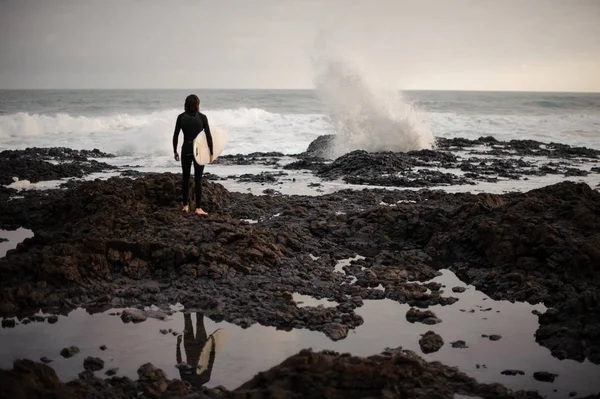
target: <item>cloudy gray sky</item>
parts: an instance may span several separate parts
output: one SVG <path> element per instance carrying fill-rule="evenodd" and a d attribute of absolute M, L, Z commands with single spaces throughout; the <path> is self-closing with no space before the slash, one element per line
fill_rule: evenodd
<path fill-rule="evenodd" d="M 0 88 L 309 88 L 313 85 L 315 60 L 322 62 L 330 56 L 355 64 L 384 80 L 391 88 L 408 89 L 600 91 L 600 0 L 276 0 L 54 0 L 0 0 Z"/>

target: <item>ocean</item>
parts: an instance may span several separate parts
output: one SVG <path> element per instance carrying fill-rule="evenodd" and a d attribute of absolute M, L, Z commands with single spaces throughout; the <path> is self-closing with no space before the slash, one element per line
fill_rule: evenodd
<path fill-rule="evenodd" d="M 0 90 L 0 150 L 60 146 L 78 149 L 97 149 L 116 154 L 123 164 L 130 161 L 142 166 L 149 165 L 155 168 L 172 166 L 172 136 L 176 115 L 182 111 L 184 99 L 189 93 L 196 93 L 201 98 L 201 110 L 208 115 L 211 126 L 226 130 L 231 140 L 225 154 L 243 154 L 274 151 L 290 154 L 300 153 L 319 135 L 337 133 L 362 137 L 351 150 L 368 144 L 381 143 L 380 147 L 364 148 L 373 150 L 391 149 L 389 140 L 403 140 L 404 144 L 396 149 L 411 149 L 430 146 L 433 137 L 454 137 L 477 138 L 483 136 L 493 136 L 499 140 L 530 139 L 546 142 L 557 142 L 600 149 L 600 94 L 564 93 L 412 91 L 399 93 L 392 102 L 365 90 L 354 90 L 337 95 L 310 90 Z M 417 141 L 404 140 L 411 133 Z M 381 126 L 377 132 L 372 126 Z"/>

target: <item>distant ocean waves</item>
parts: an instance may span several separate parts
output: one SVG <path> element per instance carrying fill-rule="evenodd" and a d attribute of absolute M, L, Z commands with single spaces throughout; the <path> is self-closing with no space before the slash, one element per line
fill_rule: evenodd
<path fill-rule="evenodd" d="M 353 113 L 351 103 L 337 110 L 336 118 L 324 113 L 293 113 L 269 111 L 265 109 L 244 107 L 206 110 L 211 125 L 220 127 L 228 132 L 230 141 L 226 154 L 246 154 L 259 151 L 276 151 L 292 154 L 304 151 L 312 140 L 323 134 L 346 134 L 355 141 L 350 149 L 362 148 L 364 143 L 370 143 L 369 149 L 384 150 L 390 148 L 386 143 L 403 143 L 395 136 L 401 137 L 408 124 L 418 120 L 418 128 L 412 132 L 426 131 L 437 137 L 454 137 L 477 138 L 483 136 L 495 136 L 498 140 L 529 139 L 545 142 L 557 142 L 600 149 L 600 113 L 549 112 L 476 114 L 472 113 L 428 111 L 415 106 L 411 119 L 390 118 L 391 123 L 386 123 L 385 114 Z M 64 113 L 46 113 L 20 112 L 0 116 L 0 150 L 33 147 L 63 146 L 78 149 L 96 149 L 121 155 L 145 157 L 152 156 L 170 156 L 172 151 L 171 142 L 176 117 L 180 110 L 172 108 L 144 113 L 129 112 L 83 115 Z"/>

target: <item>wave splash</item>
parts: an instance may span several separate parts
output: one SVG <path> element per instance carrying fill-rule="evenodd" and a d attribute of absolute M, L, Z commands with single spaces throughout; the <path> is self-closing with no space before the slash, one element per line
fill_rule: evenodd
<path fill-rule="evenodd" d="M 434 142 L 434 137 L 427 127 L 420 122 L 416 110 L 409 104 L 404 101 L 398 92 L 381 86 L 370 80 L 370 76 L 346 61 L 323 57 L 316 62 L 316 74 L 315 85 L 317 93 L 328 109 L 331 122 L 337 134 L 336 140 L 330 157 L 334 158 L 354 150 L 365 150 L 370 152 L 387 151 L 403 152 L 431 148 Z"/>

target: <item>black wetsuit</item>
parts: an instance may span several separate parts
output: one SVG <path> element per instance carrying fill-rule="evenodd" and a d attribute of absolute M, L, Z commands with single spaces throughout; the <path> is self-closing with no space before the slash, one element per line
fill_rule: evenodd
<path fill-rule="evenodd" d="M 197 374 L 197 369 L 202 352 L 208 340 L 214 340 L 214 337 L 208 336 L 203 321 L 203 315 L 196 312 L 196 336 L 194 333 L 191 314 L 187 313 L 184 316 L 183 344 L 186 356 L 186 362 L 189 367 L 187 370 L 179 369 L 181 380 L 186 381 L 195 388 L 199 388 L 210 381 L 216 355 L 214 348 L 211 350 L 207 369 L 200 374 Z M 176 358 L 177 364 L 181 364 L 183 360 L 181 352 L 181 337 L 177 339 L 176 354 Z"/>
<path fill-rule="evenodd" d="M 196 204 L 196 208 L 200 208 L 201 190 L 201 182 L 204 166 L 197 163 L 194 158 L 193 153 L 193 141 L 204 129 L 211 156 L 213 153 L 213 142 L 207 117 L 203 114 L 199 112 L 188 113 L 184 112 L 177 117 L 173 138 L 173 143 L 174 153 L 177 152 L 178 137 L 181 130 L 184 136 L 181 153 L 181 160 L 183 172 L 182 185 L 183 204 L 188 206 L 189 200 L 189 181 L 192 161 L 194 165 Z"/>

